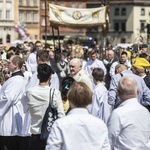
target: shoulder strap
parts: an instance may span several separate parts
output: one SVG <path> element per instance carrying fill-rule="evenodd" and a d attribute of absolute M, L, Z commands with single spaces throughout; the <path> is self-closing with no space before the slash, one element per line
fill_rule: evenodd
<path fill-rule="evenodd" d="M 49 97 L 49 105 L 50 107 L 52 103 L 53 105 L 53 101 L 54 93 L 55 89 L 50 88 Z M 52 92 L 53 90 L 53 94 Z"/>
<path fill-rule="evenodd" d="M 123 75 L 124 74 L 120 73 L 121 77 L 123 77 Z"/>

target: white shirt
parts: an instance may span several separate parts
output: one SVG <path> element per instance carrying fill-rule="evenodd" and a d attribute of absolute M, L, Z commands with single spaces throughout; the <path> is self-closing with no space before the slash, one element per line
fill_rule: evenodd
<path fill-rule="evenodd" d="M 114 61 L 110 67 L 109 75 L 112 77 L 114 74 L 115 76 L 115 68 L 119 63 L 119 61 L 115 61 L 115 63 Z"/>
<path fill-rule="evenodd" d="M 28 83 L 27 82 L 26 89 L 27 89 L 31 87 L 33 87 L 39 84 L 39 80 L 37 76 L 37 71 L 35 71 L 32 76 Z M 50 86 L 52 88 L 59 89 L 59 79 L 56 73 L 55 73 L 51 75 Z"/>
<path fill-rule="evenodd" d="M 43 122 L 44 115 L 49 104 L 50 96 L 50 87 L 48 86 L 42 86 L 38 85 L 36 86 L 31 88 L 27 90 L 26 94 L 28 99 L 28 103 L 30 111 L 31 119 L 31 133 L 34 134 L 40 134 L 41 132 L 42 120 Z M 55 90 L 53 100 L 53 104 L 55 104 L 58 112 L 58 116 L 59 118 L 65 115 L 64 114 L 64 113 L 62 101 L 60 93 L 56 88 Z"/>
<path fill-rule="evenodd" d="M 90 77 L 91 75 L 92 77 L 92 70 L 95 68 L 102 68 L 104 72 L 104 75 L 106 75 L 106 69 L 102 61 L 97 59 L 93 60 L 95 61 L 91 60 L 87 61 L 86 65 L 85 66 L 85 71 L 86 69 Z"/>
<path fill-rule="evenodd" d="M 105 124 L 99 119 L 93 116 L 88 113 L 87 109 L 81 108 L 73 108 L 75 109 L 71 110 L 67 116 L 60 119 L 56 120 L 53 126 L 49 136 L 47 142 L 46 150 L 110 150 L 110 145 L 109 145 L 107 128 Z"/>
<path fill-rule="evenodd" d="M 22 74 L 24 74 L 24 78 L 25 78 L 27 82 L 31 79 L 32 75 L 33 74 L 29 71 L 26 71 Z"/>
<path fill-rule="evenodd" d="M 95 116 L 101 119 L 107 124 L 107 121 L 112 111 L 112 108 L 110 107 L 113 107 L 108 104 L 108 92 L 106 88 L 103 84 L 104 83 L 100 83 L 96 85 L 94 91 L 93 89 L 92 101 L 91 110 L 89 110 L 90 113 Z"/>
<path fill-rule="evenodd" d="M 5 82 L 1 88 L 0 93 L 0 135 L 3 136 L 28 136 L 30 135 L 29 128 L 30 123 L 29 114 L 27 103 L 27 102 L 22 99 L 23 93 L 24 93 L 25 85 L 26 82 L 23 76 L 17 75 L 12 77 L 11 77 Z"/>
<path fill-rule="evenodd" d="M 150 150 L 150 114 L 147 109 L 140 104 L 137 100 L 138 99 L 134 98 L 125 101 L 119 105 L 119 107 L 113 111 L 111 116 L 108 122 L 109 136 L 110 142 L 112 149 L 117 150 Z"/>
<path fill-rule="evenodd" d="M 35 51 L 36 52 L 31 53 L 28 58 L 26 63 L 28 64 L 27 67 L 28 71 L 31 71 L 33 74 L 37 69 L 37 65 L 36 56 L 37 52 Z"/>
<path fill-rule="evenodd" d="M 94 68 L 102 68 L 104 72 L 104 75 L 106 75 L 106 69 L 102 61 L 101 61 L 97 59 L 93 60 L 95 61 L 91 60 L 87 61 L 86 66 L 85 64 L 85 69 L 87 72 L 89 76 L 92 83 L 93 89 L 95 85 L 93 81 L 92 72 Z"/>

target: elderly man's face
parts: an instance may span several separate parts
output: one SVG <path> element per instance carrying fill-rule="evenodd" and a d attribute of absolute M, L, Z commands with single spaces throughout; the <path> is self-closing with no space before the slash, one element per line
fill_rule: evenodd
<path fill-rule="evenodd" d="M 108 51 L 108 59 L 110 60 L 114 59 L 114 52 L 112 51 Z"/>
<path fill-rule="evenodd" d="M 71 75 L 75 75 L 81 70 L 82 66 L 78 63 L 77 63 L 74 61 L 70 61 L 69 68 L 70 66 L 70 73 Z"/>

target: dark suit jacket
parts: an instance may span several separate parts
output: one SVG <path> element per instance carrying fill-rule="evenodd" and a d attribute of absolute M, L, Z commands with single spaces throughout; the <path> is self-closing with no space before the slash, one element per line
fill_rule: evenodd
<path fill-rule="evenodd" d="M 146 76 L 143 78 L 148 88 L 150 89 L 150 77 L 148 76 Z"/>
<path fill-rule="evenodd" d="M 150 77 L 148 76 L 146 76 L 143 78 L 148 88 L 150 89 Z M 148 107 L 147 105 L 147 109 L 149 110 L 150 113 L 150 105 Z"/>

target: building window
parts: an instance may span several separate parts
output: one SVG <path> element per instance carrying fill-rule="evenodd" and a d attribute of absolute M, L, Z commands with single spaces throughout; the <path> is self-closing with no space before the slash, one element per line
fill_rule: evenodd
<path fill-rule="evenodd" d="M 119 22 L 115 22 L 114 25 L 114 29 L 115 31 L 119 31 Z"/>
<path fill-rule="evenodd" d="M 121 31 L 124 31 L 125 33 L 126 29 L 126 22 L 121 22 Z"/>
<path fill-rule="evenodd" d="M 141 21 L 140 24 L 140 31 L 143 32 L 145 31 L 145 21 Z"/>
<path fill-rule="evenodd" d="M 72 3 L 72 8 L 76 8 L 76 3 Z"/>
<path fill-rule="evenodd" d="M 3 40 L 0 36 L 0 43 L 3 43 Z"/>
<path fill-rule="evenodd" d="M 82 3 L 79 3 L 78 6 L 78 8 L 82 8 Z"/>
<path fill-rule="evenodd" d="M 34 11 L 36 12 L 33 12 L 33 22 L 38 22 L 38 12 Z"/>
<path fill-rule="evenodd" d="M 35 34 L 35 40 L 39 39 L 38 38 L 37 34 L 36 36 Z"/>
<path fill-rule="evenodd" d="M 121 14 L 122 16 L 126 16 L 126 8 L 122 8 Z"/>
<path fill-rule="evenodd" d="M 25 12 L 21 11 L 19 13 L 19 21 L 22 22 L 24 21 L 24 13 Z"/>
<path fill-rule="evenodd" d="M 6 10 L 6 20 L 10 20 L 10 10 Z"/>
<path fill-rule="evenodd" d="M 12 35 L 8 34 L 6 36 L 6 42 L 9 43 L 11 42 L 11 36 Z"/>
<path fill-rule="evenodd" d="M 41 25 L 41 26 L 45 26 L 45 18 L 42 18 Z"/>
<path fill-rule="evenodd" d="M 29 22 L 31 21 L 31 13 L 29 12 L 27 12 L 26 17 L 26 21 Z"/>
<path fill-rule="evenodd" d="M 125 32 L 126 30 L 126 21 L 124 20 L 118 20 L 114 22 L 114 31 L 121 31 Z"/>
<path fill-rule="evenodd" d="M 141 16 L 144 16 L 145 14 L 145 9 L 143 8 L 141 8 Z"/>
<path fill-rule="evenodd" d="M 23 6 L 23 0 L 19 0 L 19 6 Z"/>
<path fill-rule="evenodd" d="M 115 16 L 119 16 L 119 8 L 115 8 Z"/>
<path fill-rule="evenodd" d="M 0 20 L 2 20 L 2 10 L 0 10 Z"/>
<path fill-rule="evenodd" d="M 26 0 L 26 6 L 30 6 L 30 0 Z"/>
<path fill-rule="evenodd" d="M 33 6 L 37 6 L 37 0 L 33 0 Z"/>
<path fill-rule="evenodd" d="M 148 37 L 150 38 L 150 24 L 147 24 L 147 33 L 149 36 Z"/>
<path fill-rule="evenodd" d="M 45 3 L 46 2 L 42 1 L 41 6 L 42 9 L 45 9 Z"/>

